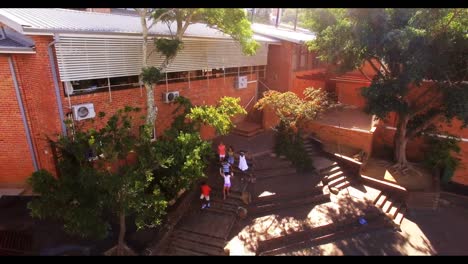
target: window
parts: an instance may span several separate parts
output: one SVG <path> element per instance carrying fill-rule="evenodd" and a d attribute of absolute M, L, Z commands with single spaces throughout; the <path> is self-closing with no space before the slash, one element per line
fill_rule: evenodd
<path fill-rule="evenodd" d="M 68 84 L 64 83 L 65 95 L 76 95 L 89 93 L 102 92 L 108 92 L 110 86 L 111 91 L 112 90 L 126 89 L 130 88 L 139 87 L 139 76 L 138 75 L 134 76 L 128 76 L 108 78 L 93 79 L 87 80 L 72 81 Z M 110 85 L 108 84 L 110 80 Z M 71 83 L 71 88 L 69 87 Z"/>
<path fill-rule="evenodd" d="M 315 69 L 322 67 L 325 65 L 323 62 L 321 62 L 315 53 L 309 52 L 307 48 L 302 46 L 297 46 L 295 51 L 292 56 L 292 65 L 293 71 L 299 71 Z"/>

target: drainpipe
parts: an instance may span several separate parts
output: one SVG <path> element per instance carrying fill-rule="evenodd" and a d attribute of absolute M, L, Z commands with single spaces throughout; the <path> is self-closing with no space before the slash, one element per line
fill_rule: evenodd
<path fill-rule="evenodd" d="M 298 14 L 298 10 L 300 9 L 296 8 L 295 18 L 294 23 L 294 31 L 296 31 L 297 24 Z"/>
<path fill-rule="evenodd" d="M 53 54 L 52 45 L 53 45 L 59 41 L 58 35 L 54 35 L 54 41 L 51 42 L 48 46 L 48 52 L 50 63 L 54 84 L 55 92 L 56 99 L 59 112 L 61 127 L 62 131 L 62 135 L 66 135 L 66 127 L 64 121 L 64 116 L 62 104 L 61 100 L 59 84 L 56 72 L 56 69 L 55 62 Z"/>
<path fill-rule="evenodd" d="M 21 115 L 24 127 L 29 149 L 30 151 L 33 164 L 35 171 L 39 169 L 36 156 L 31 137 L 31 133 L 28 125 L 25 113 L 23 102 L 20 93 L 19 85 L 18 84 L 16 74 L 14 68 L 13 61 L 11 56 L 9 56 L 8 59 L 11 73 L 14 84 L 17 101 L 19 105 Z"/>

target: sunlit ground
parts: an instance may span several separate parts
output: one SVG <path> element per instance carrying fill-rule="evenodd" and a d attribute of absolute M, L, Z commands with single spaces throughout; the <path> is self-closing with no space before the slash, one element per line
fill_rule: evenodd
<path fill-rule="evenodd" d="M 255 218 L 238 233 L 227 245 L 231 255 L 254 255 L 260 241 L 283 236 L 304 230 L 305 227 L 315 227 L 322 226 L 347 217 L 361 215 L 364 208 L 371 206 L 369 195 L 376 195 L 370 188 L 366 187 L 367 191 L 360 195 L 351 195 L 346 192 L 342 192 L 337 196 L 332 196 L 331 202 L 312 207 L 302 207 L 307 216 L 305 219 L 298 219 L 281 213 L 282 209 L 276 214 Z M 385 230 L 357 235 L 349 238 L 301 250 L 289 252 L 285 255 L 432 255 L 437 253 L 418 225 L 408 219 L 404 219 L 401 226 L 402 232 L 390 230 Z M 359 192 L 353 189 L 354 193 Z M 265 193 L 264 195 L 274 195 Z"/>

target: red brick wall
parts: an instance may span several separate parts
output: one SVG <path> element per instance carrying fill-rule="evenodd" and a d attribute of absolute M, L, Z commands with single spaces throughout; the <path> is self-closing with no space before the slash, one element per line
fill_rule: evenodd
<path fill-rule="evenodd" d="M 279 124 L 280 120 L 272 108 L 268 107 L 265 107 L 263 110 L 262 127 L 265 129 L 270 129 L 275 127 Z"/>
<path fill-rule="evenodd" d="M 277 90 L 283 92 L 288 91 L 292 85 L 292 56 L 294 48 L 296 44 L 290 42 L 282 41 L 281 45 L 269 45 L 268 56 L 268 60 L 266 74 L 266 83 L 270 89 Z"/>
<path fill-rule="evenodd" d="M 194 105 L 213 105 L 217 103 L 221 97 L 226 96 L 237 97 L 241 98 L 240 105 L 245 107 L 252 97 L 255 95 L 257 82 L 249 83 L 247 89 L 235 89 L 234 82 L 236 77 L 231 76 L 224 78 L 215 78 L 207 80 L 203 80 L 191 81 L 189 86 L 188 82 L 168 84 L 167 91 L 179 91 L 179 95 L 189 98 Z M 122 108 L 127 105 L 142 108 L 140 115 L 146 115 L 146 92 L 143 86 L 141 92 L 139 87 L 131 89 L 119 90 L 111 92 L 112 102 L 110 102 L 109 92 L 102 92 L 83 95 L 70 96 L 71 105 L 86 103 L 93 103 L 96 113 L 100 112 L 104 112 L 109 116 L 117 110 Z M 176 109 L 176 104 L 168 104 L 164 102 L 162 94 L 166 91 L 166 85 L 162 84 L 156 86 L 155 91 L 155 101 L 158 108 L 158 115 L 156 123 L 157 134 L 161 135 L 172 123 L 174 116 L 172 112 Z M 202 137 L 206 139 L 214 138 L 215 134 L 213 129 L 204 127 L 201 131 Z M 71 112 L 68 101 L 68 97 L 64 96 L 62 88 L 62 102 L 64 106 L 64 113 Z M 101 127 L 108 118 L 104 118 L 101 122 L 95 122 L 94 127 Z M 257 80 L 254 73 L 248 77 L 249 80 Z M 75 123 L 83 123 L 81 120 Z M 95 121 L 99 121 L 96 117 Z"/>
<path fill-rule="evenodd" d="M 371 83 L 361 82 L 349 82 L 337 81 L 336 86 L 337 93 L 338 97 L 338 101 L 344 104 L 357 106 L 358 108 L 363 109 L 366 103 L 364 97 L 361 96 L 361 91 L 362 87 L 366 87 Z"/>
<path fill-rule="evenodd" d="M 393 141 L 395 133 L 395 130 L 391 129 L 386 129 L 382 126 L 378 126 L 374 133 L 373 144 L 373 150 L 374 156 L 379 157 L 387 156 L 384 158 L 393 158 L 388 156 L 390 154 L 389 151 L 393 150 Z M 463 142 L 463 141 L 459 143 L 461 150 L 460 154 L 454 155 L 461 160 L 459 168 L 456 170 L 452 180 L 458 183 L 468 185 L 468 142 Z M 415 162 L 419 162 L 423 161 L 425 153 L 430 146 L 426 143 L 423 137 L 418 137 L 411 140 L 407 143 L 407 151 L 406 151 L 408 160 Z"/>
<path fill-rule="evenodd" d="M 315 134 L 317 138 L 324 142 L 332 144 L 338 144 L 336 143 L 354 148 L 362 149 L 367 153 L 371 153 L 372 147 L 372 133 L 368 132 L 340 128 L 328 125 L 321 124 L 317 122 L 310 122 L 304 130 Z"/>
<path fill-rule="evenodd" d="M 38 166 L 55 174 L 55 165 L 50 147 L 46 140 L 46 135 L 55 140 L 57 135 L 61 133 L 61 127 L 47 47 L 54 40 L 49 36 L 32 36 L 36 44 L 36 54 L 26 55 L 15 55 L 14 58 L 18 80 L 24 100 L 24 104 L 28 123 L 31 130 L 32 138 L 38 160 Z M 156 124 L 157 134 L 160 134 L 171 125 L 174 116 L 172 113 L 176 106 L 172 104 L 163 103 L 162 93 L 168 91 L 179 91 L 181 95 L 189 98 L 194 105 L 214 104 L 223 96 L 241 97 L 241 106 L 245 106 L 256 93 L 257 87 L 257 82 L 248 83 L 248 88 L 239 90 L 234 88 L 235 76 L 208 80 L 191 81 L 190 88 L 188 83 L 177 83 L 166 85 L 158 85 L 155 90 L 155 100 L 159 109 L 158 118 Z M 2 169 L 0 183 L 5 181 L 19 183 L 23 183 L 33 170 L 31 156 L 22 148 L 27 146 L 18 141 L 13 141 L 7 138 L 15 135 L 24 142 L 26 141 L 24 129 L 18 112 L 14 112 L 8 120 L 8 127 L 2 123 L 2 128 L 11 132 L 2 133 L 2 143 L 7 142 L 2 149 L 11 149 L 16 148 L 21 155 L 21 159 L 11 152 L 5 152 L 9 156 L 1 155 L 0 162 Z M 85 103 L 94 103 L 96 113 L 103 111 L 108 117 L 117 110 L 127 105 L 141 107 L 143 111 L 139 115 L 144 115 L 146 111 L 146 93 L 144 88 L 137 87 L 133 89 L 118 90 L 111 93 L 112 101 L 110 101 L 109 93 L 104 92 L 73 96 L 70 97 L 71 105 Z M 18 109 L 11 81 L 9 77 L 1 79 L 2 97 L 14 100 L 2 105 L 7 109 Z M 68 98 L 64 95 L 63 86 L 59 81 L 60 91 L 64 114 L 70 113 Z M 213 138 L 215 134 L 213 128 L 203 128 L 201 132 L 203 138 L 208 139 Z M 6 76 L 10 74 L 6 58 L 1 60 L 0 72 Z M 102 127 L 107 118 L 100 121 L 95 117 L 95 124 L 86 121 L 85 127 Z M 249 81 L 258 79 L 253 73 L 249 77 Z M 77 126 L 85 122 L 76 122 Z M 7 111 L 2 108 L 2 113 Z"/>
<path fill-rule="evenodd" d="M 289 91 L 296 93 L 300 98 L 304 97 L 303 92 L 305 89 L 310 87 L 317 88 L 322 88 L 322 90 L 325 90 L 326 77 L 323 74 L 324 69 L 315 69 L 317 70 L 302 71 L 293 73 L 293 84 Z"/>
<path fill-rule="evenodd" d="M 17 100 L 13 80 L 11 73 L 7 56 L 0 55 L 0 98 L 2 98 L 2 102 L 0 105 L 0 112 L 3 118 L 0 119 L 0 183 L 2 186 L 15 185 L 22 185 L 27 177 L 29 177 L 34 170 L 31 154 L 27 142 L 26 133 L 21 115 L 19 104 Z"/>
<path fill-rule="evenodd" d="M 35 42 L 36 50 L 36 54 L 26 55 L 16 55 L 15 59 L 19 81 L 24 100 L 25 107 L 34 146 L 37 153 L 39 168 L 47 169 L 53 173 L 55 172 L 55 166 L 54 161 L 49 144 L 46 140 L 46 135 L 55 140 L 57 134 L 61 133 L 61 125 L 55 95 L 54 85 L 49 61 L 48 50 L 48 44 L 54 40 L 49 36 L 30 36 Z"/>

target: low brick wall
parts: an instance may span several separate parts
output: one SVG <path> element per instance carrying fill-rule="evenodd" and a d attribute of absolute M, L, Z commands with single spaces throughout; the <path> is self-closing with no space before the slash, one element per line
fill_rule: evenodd
<path fill-rule="evenodd" d="M 334 126 L 322 124 L 317 122 L 310 122 L 305 129 L 305 131 L 314 134 L 317 138 L 325 143 L 334 144 L 339 144 L 350 147 L 360 149 L 364 151 L 369 155 L 370 155 L 372 149 L 372 145 L 373 133 L 369 131 L 342 128 Z"/>

